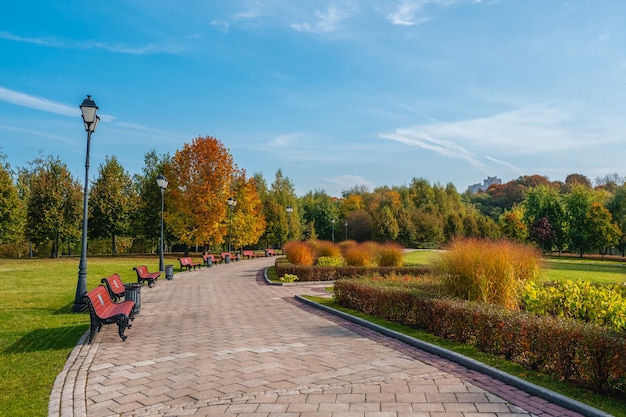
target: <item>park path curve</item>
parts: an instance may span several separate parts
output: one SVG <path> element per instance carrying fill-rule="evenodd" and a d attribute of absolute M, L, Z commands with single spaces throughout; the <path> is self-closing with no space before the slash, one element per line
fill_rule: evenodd
<path fill-rule="evenodd" d="M 295 300 L 294 295 L 323 293 L 321 285 L 270 286 L 263 281 L 263 270 L 274 262 L 274 258 L 258 258 L 186 272 L 176 273 L 172 281 L 161 280 L 152 288 L 141 289 L 141 310 L 122 343 L 114 325 L 105 326 L 90 345 L 86 345 L 84 336 L 69 357 L 64 369 L 55 382 L 49 404 L 49 417 L 160 416 L 339 417 L 478 417 L 575 416 L 581 415 L 449 361 Z M 121 274 L 123 281 L 131 282 L 133 273 Z"/>

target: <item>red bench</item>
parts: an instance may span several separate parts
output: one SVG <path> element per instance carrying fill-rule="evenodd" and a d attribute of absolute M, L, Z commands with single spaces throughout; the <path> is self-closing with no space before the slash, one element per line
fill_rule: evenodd
<path fill-rule="evenodd" d="M 160 276 L 160 272 L 149 272 L 145 265 L 143 265 L 132 268 L 136 271 L 139 284 L 140 283 L 147 282 L 150 288 L 157 280 Z"/>
<path fill-rule="evenodd" d="M 239 259 L 238 255 L 233 255 L 232 253 L 228 252 L 224 252 L 220 254 L 223 261 L 224 262 L 226 263 L 226 257 L 228 256 L 230 259 L 230 261 L 238 261 Z"/>
<path fill-rule="evenodd" d="M 242 257 L 246 257 L 249 259 L 259 257 L 259 254 L 256 253 L 251 250 L 246 250 L 242 251 Z"/>
<path fill-rule="evenodd" d="M 183 258 L 178 258 L 180 265 L 180 266 L 182 272 L 184 268 L 188 271 L 192 269 L 200 268 L 202 264 L 198 262 L 194 262 L 191 258 L 192 257 L 181 257 Z"/>
<path fill-rule="evenodd" d="M 274 256 L 278 254 L 272 249 L 270 248 L 265 250 L 265 255 L 268 256 Z"/>
<path fill-rule="evenodd" d="M 136 302 L 130 300 L 114 304 L 107 290 L 104 286 L 100 285 L 89 292 L 83 297 L 89 308 L 90 314 L 90 331 L 87 344 L 91 344 L 96 333 L 100 331 L 101 327 L 106 324 L 117 324 L 118 328 L 118 333 L 123 342 L 126 340 L 125 329 L 131 327 L 130 321 L 134 320 L 133 308 Z"/>
<path fill-rule="evenodd" d="M 206 266 L 210 266 L 213 264 L 218 264 L 222 262 L 222 259 L 211 254 L 204 254 L 203 256 L 203 260 Z M 210 260 L 210 264 L 209 262 Z"/>
<path fill-rule="evenodd" d="M 122 282 L 120 276 L 116 273 L 106 278 L 102 278 L 101 281 L 106 288 L 113 302 L 117 302 L 117 301 L 125 296 L 125 286 Z"/>

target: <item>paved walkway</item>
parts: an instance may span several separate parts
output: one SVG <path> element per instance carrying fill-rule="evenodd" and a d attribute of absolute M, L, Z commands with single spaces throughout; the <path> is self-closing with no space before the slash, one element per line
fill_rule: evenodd
<path fill-rule="evenodd" d="M 449 361 L 295 300 L 294 294 L 320 294 L 320 286 L 268 286 L 263 281 L 263 269 L 273 263 L 273 258 L 260 258 L 176 274 L 172 281 L 160 280 L 153 288 L 143 287 L 141 295 L 141 311 L 122 343 L 114 325 L 105 326 L 91 345 L 84 345 L 84 337 L 72 352 L 63 371 L 56 380 L 50 400 L 49 416 L 192 416 L 379 417 L 457 417 L 574 416 L 581 415 Z M 130 283 L 133 275 L 129 272 L 121 277 Z"/>

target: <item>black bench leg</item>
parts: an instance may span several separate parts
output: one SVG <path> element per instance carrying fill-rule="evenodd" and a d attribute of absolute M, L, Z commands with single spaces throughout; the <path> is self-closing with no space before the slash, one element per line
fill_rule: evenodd
<path fill-rule="evenodd" d="M 130 328 L 132 326 L 129 324 L 129 320 L 128 317 L 122 317 L 117 320 L 118 329 L 118 333 L 123 342 L 124 341 L 128 338 L 127 337 L 124 333 L 126 328 Z"/>

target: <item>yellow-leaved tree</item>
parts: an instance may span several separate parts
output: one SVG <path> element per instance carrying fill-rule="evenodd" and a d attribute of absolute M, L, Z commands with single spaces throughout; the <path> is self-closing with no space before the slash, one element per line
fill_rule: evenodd
<path fill-rule="evenodd" d="M 247 178 L 243 169 L 234 181 L 236 204 L 233 209 L 232 218 L 232 243 L 234 248 L 242 248 L 257 243 L 265 230 L 266 222 L 262 210 L 262 203 L 257 189 L 256 180 L 253 178 Z"/>

